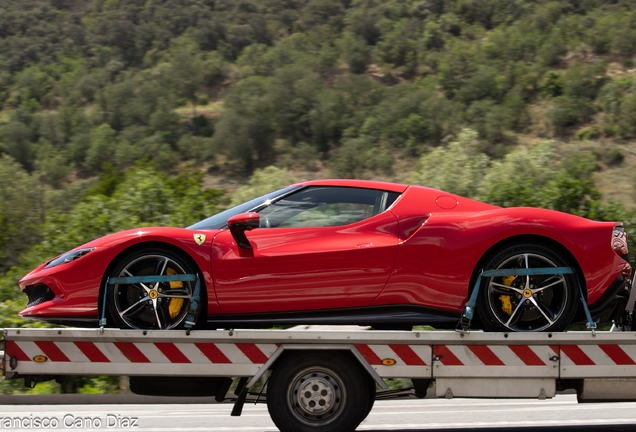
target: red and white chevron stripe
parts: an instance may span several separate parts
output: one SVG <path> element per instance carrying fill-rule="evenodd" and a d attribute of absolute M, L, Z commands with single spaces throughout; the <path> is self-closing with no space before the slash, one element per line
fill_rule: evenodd
<path fill-rule="evenodd" d="M 636 346 L 632 345 L 603 344 L 597 345 L 561 345 L 562 366 L 593 366 L 636 365 Z"/>
<path fill-rule="evenodd" d="M 358 351 L 373 368 L 383 377 L 431 378 L 432 347 L 428 345 L 388 344 L 356 344 L 355 347 Z"/>
<path fill-rule="evenodd" d="M 385 344 L 362 344 L 353 345 L 369 364 L 383 377 L 426 377 L 430 378 L 487 377 L 579 378 L 590 377 L 636 377 L 636 344 L 579 344 L 538 345 L 514 344 L 509 345 L 481 344 L 457 345 Z M 281 344 L 275 343 L 178 342 L 174 341 L 152 342 L 129 342 L 109 340 L 105 342 L 67 341 L 21 340 L 6 340 L 5 350 L 7 358 L 16 358 L 18 372 L 26 375 L 30 373 L 89 374 L 141 374 L 150 375 L 168 372 L 181 375 L 252 376 L 271 357 Z"/>
<path fill-rule="evenodd" d="M 44 355 L 50 361 L 56 362 L 131 363 L 186 363 L 209 364 L 263 364 L 278 349 L 278 344 L 231 343 L 112 342 L 89 342 L 7 341 L 6 350 L 19 361 L 31 361 L 35 356 Z M 431 366 L 433 357 L 443 366 L 546 366 L 550 364 L 550 358 L 559 355 L 559 347 L 519 345 L 438 345 L 433 347 L 427 345 L 390 344 L 386 345 L 359 344 L 354 345 L 370 365 L 382 365 L 384 360 L 393 360 L 395 366 Z M 629 355 L 617 345 L 579 347 L 575 346 L 564 346 L 566 358 L 576 365 L 596 364 L 593 359 L 601 360 L 601 364 L 636 364 L 636 347 L 626 346 Z"/>
<path fill-rule="evenodd" d="M 563 378 L 599 378 L 616 377 L 621 378 L 636 377 L 636 346 L 631 344 L 608 344 L 585 344 L 575 345 L 561 344 L 560 376 Z"/>
<path fill-rule="evenodd" d="M 382 361 L 387 359 L 394 360 L 396 366 L 426 366 L 431 364 L 431 346 L 427 345 L 401 345 L 397 344 L 385 345 L 368 345 L 360 344 L 355 346 L 369 364 L 373 366 L 378 365 L 383 365 Z"/>
<path fill-rule="evenodd" d="M 15 356 L 18 362 L 31 361 L 37 356 L 45 355 L 50 362 L 102 363 L 171 363 L 194 364 L 263 364 L 279 347 L 275 344 L 265 344 L 243 343 L 230 344 L 224 343 L 175 343 L 167 342 L 145 343 L 121 342 L 61 342 L 39 341 L 7 341 L 6 351 L 11 356 Z"/>
<path fill-rule="evenodd" d="M 552 358 L 559 355 L 559 346 L 502 345 L 435 345 L 433 352 L 436 361 L 445 366 L 553 366 Z"/>
<path fill-rule="evenodd" d="M 544 378 L 557 378 L 559 373 L 558 360 L 559 346 L 534 345 L 437 345 L 433 347 L 434 363 L 433 376 L 441 378 L 475 377 L 480 378 L 517 378 L 521 377 Z"/>

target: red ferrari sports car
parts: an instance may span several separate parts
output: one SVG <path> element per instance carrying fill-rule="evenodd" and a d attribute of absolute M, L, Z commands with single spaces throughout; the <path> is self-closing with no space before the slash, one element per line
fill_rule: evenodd
<path fill-rule="evenodd" d="M 187 228 L 147 227 L 124 231 L 96 239 L 41 265 L 18 282 L 29 300 L 20 316 L 69 325 L 96 326 L 104 316 L 111 327 L 143 329 L 171 329 L 183 327 L 198 279 L 201 293 L 196 328 L 245 328 L 298 324 L 358 324 L 387 329 L 429 324 L 437 328 L 454 328 L 479 278 L 480 288 L 475 295 L 477 315 L 474 324 L 488 331 L 558 331 L 583 318 L 582 295 L 595 321 L 610 321 L 622 315 L 631 289 L 626 237 L 621 223 L 599 222 L 550 210 L 531 208 L 501 208 L 426 187 L 357 180 L 319 180 L 295 184 L 214 215 Z"/>

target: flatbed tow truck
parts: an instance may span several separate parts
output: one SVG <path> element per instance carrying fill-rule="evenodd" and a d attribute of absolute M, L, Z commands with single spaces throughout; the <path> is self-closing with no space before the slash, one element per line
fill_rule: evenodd
<path fill-rule="evenodd" d="M 106 318 L 102 316 L 100 329 L 4 329 L 2 371 L 6 379 L 24 379 L 26 386 L 70 375 L 98 375 L 129 376 L 131 392 L 139 394 L 182 396 L 213 396 L 220 402 L 228 399 L 228 390 L 235 384 L 233 416 L 239 416 L 246 400 L 266 403 L 272 420 L 282 432 L 346 432 L 355 430 L 371 411 L 375 400 L 411 395 L 422 399 L 430 391 L 443 398 L 467 397 L 500 398 L 553 398 L 558 391 L 575 390 L 579 402 L 636 401 L 636 334 L 629 309 L 616 323 L 612 331 L 597 331 L 581 294 L 582 306 L 586 313 L 589 331 L 549 333 L 512 333 L 471 331 L 470 326 L 479 287 L 477 282 L 456 331 L 274 330 L 126 330 L 105 328 Z M 408 390 L 389 390 L 384 379 L 409 378 L 414 386 Z M 569 268 L 505 270 L 506 274 L 553 273 L 572 272 Z M 182 279 L 196 275 L 140 276 L 146 282 Z M 197 282 L 187 326 L 195 322 L 199 287 Z M 481 274 L 489 277 L 500 270 L 490 270 Z M 624 305 L 634 303 L 631 297 Z"/>
<path fill-rule="evenodd" d="M 369 413 L 376 399 L 405 396 L 404 390 L 389 391 L 383 378 L 410 378 L 413 383 L 412 395 L 424 398 L 433 380 L 435 396 L 442 397 L 551 398 L 559 391 L 575 389 L 579 402 L 636 400 L 636 332 L 493 333 L 444 331 L 284 330 L 182 330 L 156 331 L 70 328 L 66 329 L 4 329 L 3 373 L 7 379 L 23 378 L 29 386 L 41 381 L 67 375 L 101 375 L 130 376 L 131 390 L 136 393 L 162 395 L 206 396 L 215 395 L 220 402 L 225 399 L 234 377 L 239 380 L 232 415 L 239 415 L 246 400 L 266 402 L 272 419 L 281 431 L 353 431 Z M 254 393 L 264 376 L 267 380 L 266 388 Z"/>

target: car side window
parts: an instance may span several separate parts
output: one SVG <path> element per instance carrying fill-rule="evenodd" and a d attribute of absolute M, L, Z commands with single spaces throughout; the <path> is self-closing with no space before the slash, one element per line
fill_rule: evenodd
<path fill-rule="evenodd" d="M 284 227 L 321 227 L 346 225 L 366 219 L 382 212 L 388 208 L 400 194 L 380 190 L 343 187 L 309 187 L 288 196 L 276 202 L 259 212 L 261 227 L 267 228 Z"/>

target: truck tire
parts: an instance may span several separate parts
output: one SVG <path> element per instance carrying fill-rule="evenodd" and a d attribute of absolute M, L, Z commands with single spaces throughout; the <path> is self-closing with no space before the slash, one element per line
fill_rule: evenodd
<path fill-rule="evenodd" d="M 292 354 L 285 358 L 274 370 L 269 380 L 267 394 L 267 403 L 270 416 L 281 432 L 345 432 L 354 431 L 370 410 L 370 391 L 369 378 L 361 366 L 343 352 L 307 351 Z"/>
<path fill-rule="evenodd" d="M 374 405 L 376 396 L 376 382 L 370 377 L 369 376 L 367 380 L 369 387 L 369 391 L 368 402 L 366 412 L 362 420 L 366 419 L 371 411 Z"/>

